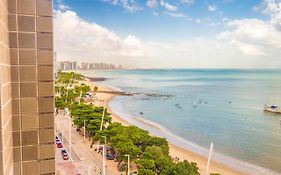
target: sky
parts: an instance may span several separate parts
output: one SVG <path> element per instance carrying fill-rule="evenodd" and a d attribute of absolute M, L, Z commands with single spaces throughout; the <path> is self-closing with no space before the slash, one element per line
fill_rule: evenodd
<path fill-rule="evenodd" d="M 54 42 L 57 60 L 76 60 L 82 62 L 101 62 L 119 64 L 131 68 L 281 68 L 281 0 L 54 0 Z"/>

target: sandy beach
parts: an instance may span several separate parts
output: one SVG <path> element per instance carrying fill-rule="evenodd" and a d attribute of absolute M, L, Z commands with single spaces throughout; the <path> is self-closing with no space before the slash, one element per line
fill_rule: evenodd
<path fill-rule="evenodd" d="M 82 82 L 90 86 L 92 90 L 93 90 L 95 86 L 99 88 L 95 95 L 94 105 L 106 105 L 111 115 L 113 121 L 116 122 L 122 123 L 124 125 L 130 125 L 130 123 L 114 113 L 107 104 L 118 94 L 106 93 L 106 91 L 113 91 L 111 88 L 97 84 L 88 79 Z M 177 146 L 171 143 L 169 143 L 170 147 L 170 156 L 173 157 L 177 157 L 181 159 L 179 160 L 187 160 L 190 162 L 195 162 L 199 168 L 199 169 L 200 174 L 205 174 L 207 161 L 207 158 Z M 219 173 L 225 175 L 241 175 L 246 174 L 239 171 L 240 170 L 235 170 L 221 163 L 213 161 L 211 161 L 210 166 L 210 173 Z M 98 92 L 101 91 L 103 92 Z"/>

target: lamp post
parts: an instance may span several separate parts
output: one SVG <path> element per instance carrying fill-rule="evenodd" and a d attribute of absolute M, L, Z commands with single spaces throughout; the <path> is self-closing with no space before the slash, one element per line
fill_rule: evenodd
<path fill-rule="evenodd" d="M 71 138 L 71 123 L 72 123 L 70 114 L 68 110 L 68 108 L 65 108 L 67 116 L 69 117 L 69 135 L 68 133 L 69 139 L 69 156 L 71 157 L 72 154 L 70 153 L 72 153 L 71 148 L 72 143 Z M 68 87 L 70 83 L 68 85 L 67 83 L 66 90 L 67 91 L 66 98 L 66 103 L 67 105 L 68 95 Z M 71 83 L 73 77 L 71 75 L 70 80 Z"/>
<path fill-rule="evenodd" d="M 127 156 L 128 158 L 128 162 L 127 167 L 128 165 L 127 170 L 128 168 L 127 175 L 130 175 L 130 156 L 131 155 L 127 154 L 123 156 Z"/>
<path fill-rule="evenodd" d="M 81 103 L 82 93 L 82 89 L 79 96 L 79 105 Z"/>
<path fill-rule="evenodd" d="M 103 126 L 103 122 L 105 114 L 105 106 L 103 102 L 103 110 L 102 119 L 100 127 L 100 131 L 102 131 Z"/>
<path fill-rule="evenodd" d="M 107 142 L 107 137 L 105 136 L 100 136 L 104 138 L 104 143 L 106 146 Z"/>
<path fill-rule="evenodd" d="M 94 166 L 92 165 L 93 166 L 88 166 L 88 175 L 91 175 L 91 168 Z"/>
<path fill-rule="evenodd" d="M 71 151 L 72 153 L 71 148 L 72 143 L 71 138 L 71 118 L 69 115 L 69 135 L 68 133 L 69 137 L 69 154 L 71 158 Z M 67 113 L 68 115 L 68 111 L 67 109 Z"/>
<path fill-rule="evenodd" d="M 103 145 L 103 175 L 106 175 L 105 170 L 106 172 L 105 167 L 105 157 L 106 159 L 105 154 L 105 145 Z"/>
<path fill-rule="evenodd" d="M 211 158 L 211 157 L 213 150 L 213 143 L 211 143 L 210 146 L 209 154 L 207 164 L 206 170 L 206 174 L 204 175 L 208 175 L 209 173 L 209 166 Z"/>
<path fill-rule="evenodd" d="M 105 173 L 106 169 L 105 167 L 106 167 L 105 163 L 106 165 L 106 161 L 105 157 L 106 159 L 105 154 L 105 145 L 104 144 L 102 145 L 94 145 L 92 146 L 97 146 L 97 151 L 98 151 L 100 146 L 102 146 L 103 150 L 102 151 L 103 158 L 102 169 L 102 174 L 105 175 L 106 175 L 106 171 Z"/>
<path fill-rule="evenodd" d="M 84 135 L 83 133 L 84 137 L 84 142 L 86 138 L 86 122 L 84 118 Z"/>

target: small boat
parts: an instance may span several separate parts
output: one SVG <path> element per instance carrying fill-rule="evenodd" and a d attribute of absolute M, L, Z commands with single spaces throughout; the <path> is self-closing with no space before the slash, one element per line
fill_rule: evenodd
<path fill-rule="evenodd" d="M 281 114 L 281 108 L 276 105 L 265 105 L 264 110 L 264 111 L 269 112 Z"/>
<path fill-rule="evenodd" d="M 177 108 L 182 109 L 182 106 L 178 105 L 180 104 L 175 104 L 175 105 Z"/>
<path fill-rule="evenodd" d="M 142 115 L 145 113 L 142 112 L 138 112 Z"/>

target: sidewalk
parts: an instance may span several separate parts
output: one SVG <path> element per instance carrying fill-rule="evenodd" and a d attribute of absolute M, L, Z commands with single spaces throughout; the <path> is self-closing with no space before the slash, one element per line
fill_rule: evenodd
<path fill-rule="evenodd" d="M 90 147 L 90 142 L 87 137 L 85 142 L 83 136 L 78 133 L 72 125 L 71 128 L 71 153 L 69 150 L 69 146 L 68 142 L 69 136 L 69 118 L 60 114 L 59 114 L 55 116 L 56 124 L 57 127 L 56 130 L 62 133 L 62 140 L 64 147 L 68 152 L 71 158 L 72 162 L 76 169 L 80 174 L 85 175 L 89 174 L 89 169 L 91 175 L 100 175 L 100 171 L 102 170 L 102 155 L 94 151 L 94 146 L 91 150 Z M 106 175 L 119 175 L 122 173 L 118 171 L 117 167 L 117 163 L 112 160 L 106 160 Z M 61 167 L 61 162 L 56 163 Z M 67 167 L 64 169 L 66 169 L 70 168 L 68 166 L 64 166 Z M 69 163 L 67 160 L 65 164 Z M 68 172 L 67 175 L 71 175 Z"/>

